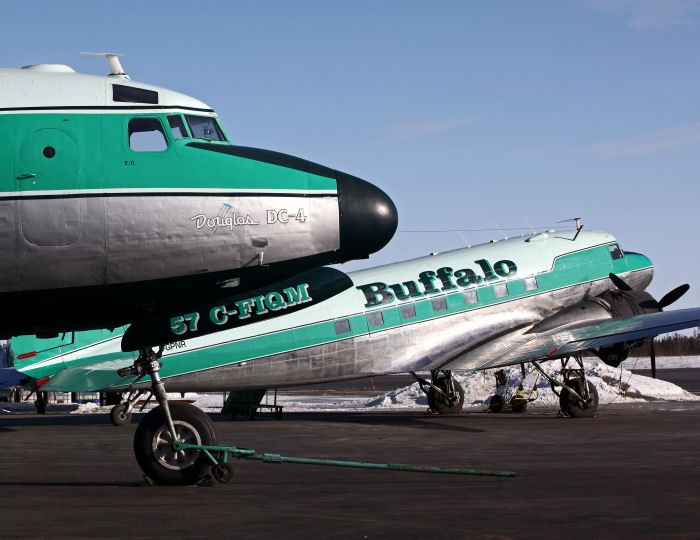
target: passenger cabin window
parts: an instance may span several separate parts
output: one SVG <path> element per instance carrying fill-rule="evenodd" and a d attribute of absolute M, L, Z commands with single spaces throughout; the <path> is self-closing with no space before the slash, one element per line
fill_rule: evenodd
<path fill-rule="evenodd" d="M 343 320 L 337 321 L 334 322 L 335 330 L 336 334 L 338 335 L 342 334 L 349 333 L 351 329 L 350 326 L 350 322 L 347 318 Z"/>
<path fill-rule="evenodd" d="M 621 259 L 624 255 L 618 244 L 614 244 L 609 246 L 610 253 L 613 260 Z"/>
<path fill-rule="evenodd" d="M 415 305 L 410 304 L 412 305 L 401 306 L 400 308 L 401 318 L 405 320 L 408 319 L 417 317 L 416 316 L 416 314 Z"/>
<path fill-rule="evenodd" d="M 434 299 L 432 302 L 433 311 L 436 312 L 446 311 L 447 309 L 447 302 L 445 297 L 441 297 L 441 298 Z"/>
<path fill-rule="evenodd" d="M 373 328 L 384 324 L 383 315 L 381 312 L 370 312 L 367 316 L 369 328 Z"/>
<path fill-rule="evenodd" d="M 523 279 L 524 287 L 525 291 L 529 291 L 538 289 L 538 285 L 536 277 L 532 276 L 534 277 L 528 277 Z"/>
<path fill-rule="evenodd" d="M 168 122 L 171 128 L 173 135 L 175 139 L 179 139 L 189 137 L 183 120 L 180 115 L 172 115 L 167 117 L 168 118 Z"/>
<path fill-rule="evenodd" d="M 503 283 L 499 284 L 494 285 L 494 294 L 496 298 L 502 298 L 508 296 L 508 289 L 507 284 Z"/>
<path fill-rule="evenodd" d="M 478 302 L 478 298 L 477 291 L 475 290 L 468 290 L 470 291 L 466 291 L 463 295 L 465 303 L 465 305 L 469 305 L 474 304 Z"/>
<path fill-rule="evenodd" d="M 210 141 L 227 141 L 215 118 L 202 116 L 186 115 L 186 119 L 190 129 L 193 138 L 204 139 Z"/>
<path fill-rule="evenodd" d="M 153 152 L 166 150 L 168 146 L 164 130 L 158 118 L 152 117 L 139 117 L 130 119 L 128 126 L 129 138 L 129 145 L 132 150 L 138 152 Z"/>

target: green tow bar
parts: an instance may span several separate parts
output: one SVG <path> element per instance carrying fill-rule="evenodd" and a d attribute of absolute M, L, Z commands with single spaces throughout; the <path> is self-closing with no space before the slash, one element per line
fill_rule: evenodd
<path fill-rule="evenodd" d="M 228 463 L 229 457 L 240 459 L 254 460 L 266 463 L 294 463 L 299 464 L 370 469 L 413 472 L 506 477 L 515 477 L 518 473 L 508 471 L 450 468 L 427 466 L 419 466 L 397 463 L 390 463 L 386 464 L 336 460 L 292 457 L 269 453 L 259 454 L 255 450 L 228 446 L 218 446 L 196 445 L 177 442 L 173 444 L 174 450 L 200 450 L 213 464 L 212 473 L 215 479 L 222 482 L 228 482 L 232 476 L 232 471 Z"/>

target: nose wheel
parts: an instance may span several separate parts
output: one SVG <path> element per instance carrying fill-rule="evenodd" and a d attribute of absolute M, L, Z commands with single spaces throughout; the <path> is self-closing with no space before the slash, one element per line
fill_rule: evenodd
<path fill-rule="evenodd" d="M 156 354 L 150 348 L 141 350 L 133 366 L 117 371 L 120 376 L 138 375 L 137 381 L 146 376 L 150 376 L 152 393 L 160 405 L 148 413 L 139 424 L 134 435 L 134 450 L 136 459 L 146 476 L 158 484 L 179 485 L 195 483 L 208 474 L 212 466 L 212 460 L 198 447 L 216 445 L 216 436 L 213 424 L 207 415 L 199 409 L 190 405 L 181 403 L 169 404 L 166 395 L 164 385 L 159 375 L 162 347 Z M 130 417 L 131 410 L 138 396 L 138 392 L 132 395 L 123 403 L 113 409 L 112 420 L 123 421 L 122 417 Z M 178 443 L 184 447 L 177 448 Z"/>
<path fill-rule="evenodd" d="M 169 406 L 170 414 L 175 431 L 175 438 L 173 436 L 161 406 L 154 409 L 145 416 L 138 426 L 134 438 L 134 450 L 137 461 L 146 475 L 158 484 L 181 485 L 193 484 L 207 476 L 212 466 L 211 462 L 201 450 L 197 449 L 174 450 L 173 442 L 202 446 L 216 445 L 216 436 L 213 424 L 207 415 L 199 409 L 190 405 L 177 403 Z M 225 472 L 217 471 L 220 475 L 224 478 Z"/>

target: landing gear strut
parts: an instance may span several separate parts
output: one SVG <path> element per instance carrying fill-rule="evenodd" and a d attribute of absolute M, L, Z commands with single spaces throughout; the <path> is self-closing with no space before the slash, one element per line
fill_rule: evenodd
<path fill-rule="evenodd" d="M 427 396 L 430 409 L 440 414 L 457 414 L 462 410 L 464 399 L 464 391 L 459 382 L 454 379 L 450 370 L 432 370 L 430 382 L 417 375 L 414 371 L 409 373 L 418 381 L 421 388 Z"/>
<path fill-rule="evenodd" d="M 550 381 L 553 392 L 559 397 L 561 410 L 565 415 L 577 418 L 591 418 L 597 413 L 599 401 L 598 393 L 593 383 L 587 380 L 581 353 L 573 357 L 561 359 L 562 366 L 561 371 L 563 379 L 563 383 L 555 380 L 543 371 L 536 361 L 531 362 L 541 374 Z M 573 359 L 575 363 L 572 367 L 569 363 Z M 556 390 L 557 385 L 561 387 L 561 391 Z"/>
<path fill-rule="evenodd" d="M 151 391 L 160 405 L 145 416 L 137 428 L 134 438 L 134 450 L 137 461 L 144 472 L 150 479 L 160 484 L 192 484 L 206 476 L 211 468 L 212 462 L 197 448 L 174 449 L 175 443 L 202 446 L 216 445 L 216 437 L 213 424 L 207 415 L 197 408 L 187 404 L 168 404 L 164 385 L 159 375 L 160 366 L 159 359 L 162 353 L 162 348 L 155 354 L 151 348 L 141 350 L 133 366 L 118 371 L 120 376 L 137 375 L 141 378 L 147 375 L 151 377 Z M 139 393 L 131 394 L 126 402 L 118 406 L 124 405 L 123 413 L 130 415 Z"/>

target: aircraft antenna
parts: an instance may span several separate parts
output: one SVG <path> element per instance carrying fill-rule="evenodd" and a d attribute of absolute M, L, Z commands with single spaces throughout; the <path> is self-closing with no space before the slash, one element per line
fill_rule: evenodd
<path fill-rule="evenodd" d="M 525 217 L 523 218 L 526 223 L 530 228 L 532 232 L 533 235 L 537 234 L 536 233 L 535 229 L 527 218 L 528 217 Z"/>
<path fill-rule="evenodd" d="M 576 233 L 572 241 L 575 241 L 579 234 L 583 228 L 583 223 L 582 225 L 581 221 L 582 218 L 579 217 L 563 220 L 556 223 L 575 222 L 576 224 Z"/>
<path fill-rule="evenodd" d="M 505 233 L 500 227 L 497 223 L 494 222 L 494 224 L 497 230 L 500 231 L 506 241 L 508 238 Z"/>
<path fill-rule="evenodd" d="M 130 78 L 125 72 L 118 58 L 118 57 L 123 55 L 122 53 L 92 52 L 81 52 L 81 54 L 88 56 L 99 57 L 103 57 L 107 58 L 109 65 L 110 71 L 109 76 L 112 76 L 124 79 L 130 80 Z"/>
<path fill-rule="evenodd" d="M 461 234 L 461 232 L 457 230 L 458 231 L 455 231 L 461 238 L 465 243 L 468 248 L 471 248 L 471 244 L 468 241 L 465 236 Z"/>

